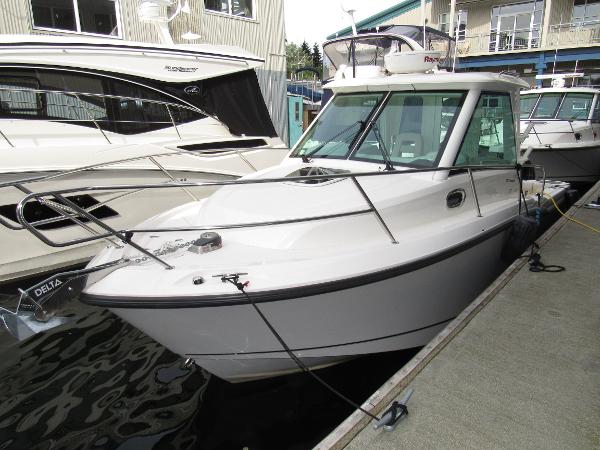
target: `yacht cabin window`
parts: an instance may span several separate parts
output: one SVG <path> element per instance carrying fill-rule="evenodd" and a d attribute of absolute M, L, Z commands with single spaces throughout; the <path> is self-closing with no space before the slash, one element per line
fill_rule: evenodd
<path fill-rule="evenodd" d="M 118 0 L 30 0 L 34 28 L 38 28 L 54 30 L 121 37 L 119 22 Z"/>
<path fill-rule="evenodd" d="M 592 93 L 569 93 L 551 92 L 540 94 L 527 94 L 521 96 L 520 105 L 520 118 L 525 119 L 529 118 L 551 120 L 551 119 L 566 120 L 588 120 L 589 115 L 594 96 Z"/>
<path fill-rule="evenodd" d="M 528 119 L 532 111 L 536 104 L 540 94 L 527 94 L 520 96 L 520 119 Z"/>
<path fill-rule="evenodd" d="M 471 120 L 455 162 L 455 166 L 474 165 L 507 165 L 516 163 L 516 140 L 510 94 L 499 93 L 483 93 L 480 97 L 479 101 Z"/>
<path fill-rule="evenodd" d="M 386 104 L 384 109 L 370 129 L 368 134 L 352 158 L 371 162 L 384 163 L 387 156 L 393 164 L 406 165 L 420 167 L 432 167 L 436 165 L 445 146 L 445 142 L 462 103 L 463 93 L 458 93 L 421 92 L 419 93 L 394 93 Z"/>
<path fill-rule="evenodd" d="M 600 122 L 600 96 L 599 96 L 596 101 L 595 108 L 594 106 L 594 111 L 592 117 L 592 121 L 595 122 Z"/>
<path fill-rule="evenodd" d="M 177 100 L 148 87 L 124 80 L 113 79 L 108 77 L 61 70 L 17 68 L 5 68 L 0 71 L 0 119 L 32 119 L 62 122 L 74 125 L 94 128 L 98 126 L 106 131 L 128 135 L 153 131 L 173 127 L 173 122 L 180 124 L 202 119 L 206 116 L 197 111 L 178 104 Z"/>
<path fill-rule="evenodd" d="M 461 92 L 397 92 L 392 94 L 378 93 L 337 94 L 292 153 L 292 157 L 306 157 L 350 159 L 384 164 L 388 160 L 395 165 L 404 165 L 412 167 L 433 167 L 438 163 L 461 107 L 465 94 Z"/>
<path fill-rule="evenodd" d="M 557 115 L 557 119 L 566 120 L 586 120 L 588 119 L 591 106 L 593 99 L 593 94 L 581 93 L 567 93 L 564 98 Z"/>
<path fill-rule="evenodd" d="M 292 157 L 311 157 L 346 159 L 354 143 L 363 130 L 370 115 L 383 98 L 383 93 L 376 93 L 372 94 L 351 94 L 335 96 L 301 141 L 297 145 Z"/>
<path fill-rule="evenodd" d="M 547 93 L 542 95 L 539 101 L 532 118 L 537 119 L 553 119 L 556 115 L 557 110 L 560 105 L 562 97 L 562 93 Z"/>
<path fill-rule="evenodd" d="M 242 18 L 255 19 L 255 13 L 254 0 L 204 0 L 205 10 L 207 11 L 220 13 Z"/>

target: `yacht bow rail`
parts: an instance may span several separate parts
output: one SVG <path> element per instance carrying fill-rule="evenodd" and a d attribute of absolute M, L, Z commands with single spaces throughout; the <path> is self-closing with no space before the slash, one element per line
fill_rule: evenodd
<path fill-rule="evenodd" d="M 18 221 L 22 226 L 47 245 L 54 247 L 66 247 L 103 239 L 116 239 L 125 245 L 130 245 L 148 258 L 160 264 L 167 269 L 174 269 L 171 265 L 152 252 L 135 243 L 132 239 L 136 233 L 165 233 L 230 229 L 258 227 L 325 220 L 356 215 L 373 214 L 392 244 L 398 243 L 390 229 L 359 181 L 359 178 L 381 176 L 396 176 L 412 174 L 451 171 L 467 172 L 478 218 L 482 216 L 473 172 L 491 170 L 515 170 L 520 181 L 519 165 L 497 165 L 495 166 L 456 166 L 386 171 L 310 175 L 273 178 L 228 180 L 204 182 L 181 182 L 173 181 L 161 184 L 152 184 L 93 186 L 29 193 L 18 203 L 16 213 Z M 334 181 L 349 179 L 368 206 L 367 208 L 316 216 L 270 221 L 230 224 L 215 224 L 199 226 L 144 229 L 138 228 L 123 230 L 116 230 L 68 198 L 68 194 L 109 191 L 136 191 L 150 189 L 189 189 L 197 187 L 236 186 L 276 183 Z M 28 201 L 36 201 L 53 207 L 60 216 L 59 220 L 69 220 L 82 227 L 93 235 L 60 242 L 51 239 L 38 228 L 44 221 L 30 222 L 25 217 L 24 211 Z M 88 223 L 96 225 L 99 229 L 90 231 Z"/>
<path fill-rule="evenodd" d="M 128 163 L 143 162 L 149 162 L 149 167 L 153 167 L 165 175 L 165 182 L 173 183 L 178 181 L 165 166 L 159 162 L 160 159 L 184 155 L 191 158 L 204 156 L 203 151 L 193 152 L 173 149 L 168 152 L 158 153 L 136 157 L 127 158 L 94 164 L 56 173 L 25 178 L 0 183 L 0 189 L 14 188 L 26 195 L 39 195 L 31 190 L 33 184 L 44 182 L 54 181 L 84 172 L 108 168 Z M 38 227 L 64 221 L 64 206 L 61 202 L 45 201 L 45 204 L 59 216 L 36 221 L 30 224 Z M 144 189 L 131 189 L 124 193 L 116 193 L 113 197 L 85 208 L 86 212 L 91 212 L 126 196 L 134 195 Z M 254 171 L 257 170 L 238 148 L 219 149 L 224 152 L 230 152 L 235 154 Z M 9 229 L 17 231 L 25 229 L 22 225 L 15 223 L 0 216 L 0 225 L 4 226 Z M 90 227 L 73 216 L 70 220 L 88 231 L 93 232 Z M 184 192 L 195 202 L 199 199 L 187 188 L 181 185 L 180 189 Z M 222 174 L 224 176 L 236 177 L 236 175 Z M 84 190 L 77 188 L 78 193 Z M 194 173 L 202 173 L 200 170 Z"/>
<path fill-rule="evenodd" d="M 564 133 L 572 134 L 576 142 L 580 140 L 581 138 L 580 132 L 575 130 L 573 127 L 573 122 L 588 122 L 589 119 L 585 118 L 579 119 L 520 119 L 521 123 L 527 124 L 525 131 L 521 135 L 521 142 L 525 141 L 530 134 L 534 134 L 540 145 L 545 145 L 540 138 L 540 135 L 561 134 L 566 134 Z M 559 123 L 564 122 L 568 124 L 570 128 L 570 131 L 559 130 L 557 131 L 554 130 L 539 132 L 535 129 L 536 125 L 544 125 L 550 122 L 553 123 Z"/>
<path fill-rule="evenodd" d="M 174 130 L 178 139 L 182 139 L 174 113 L 183 110 L 199 115 L 212 118 L 222 123 L 220 120 L 200 108 L 189 104 L 170 102 L 146 98 L 118 95 L 56 90 L 26 88 L 3 86 L 0 80 L 0 119 L 11 120 L 28 120 L 64 123 L 92 123 L 108 143 L 112 144 L 105 131 L 110 131 L 106 125 L 121 124 L 169 124 Z M 110 108 L 105 105 L 100 107 L 89 100 L 100 101 L 113 100 L 119 102 L 134 102 L 138 108 L 133 114 L 144 114 L 144 120 L 124 120 L 108 118 L 107 114 Z M 147 120 L 144 110 L 144 105 L 154 105 L 165 108 L 164 120 Z M 0 136 L 11 148 L 16 146 L 7 134 L 0 129 Z M 43 94 L 44 100 L 40 100 Z"/>

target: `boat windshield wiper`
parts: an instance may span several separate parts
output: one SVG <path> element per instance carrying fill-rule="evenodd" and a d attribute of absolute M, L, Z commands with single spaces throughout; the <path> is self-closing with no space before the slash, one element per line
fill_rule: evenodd
<path fill-rule="evenodd" d="M 373 122 L 371 128 L 378 142 L 378 147 L 380 150 L 384 160 L 385 164 L 385 171 L 392 171 L 396 170 L 391 161 L 391 159 L 386 147 L 384 141 L 381 136 L 379 128 L 376 122 Z"/>
<path fill-rule="evenodd" d="M 307 154 L 300 155 L 304 163 L 309 163 L 311 157 L 312 157 L 328 144 L 349 131 L 355 126 L 360 124 L 360 126 L 356 133 L 352 134 L 349 138 L 353 139 L 364 129 L 366 121 L 361 120 L 357 120 L 348 126 L 342 129 L 342 130 L 313 149 Z M 346 142 L 348 138 L 346 138 L 341 142 Z M 329 155 L 320 155 L 324 158 Z"/>

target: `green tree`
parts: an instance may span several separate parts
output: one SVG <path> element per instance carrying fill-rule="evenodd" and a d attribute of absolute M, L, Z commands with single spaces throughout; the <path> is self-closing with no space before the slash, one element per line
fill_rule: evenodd
<path fill-rule="evenodd" d="M 312 53 L 310 48 L 306 41 L 303 41 L 303 42 L 300 47 L 301 50 L 304 55 L 310 58 L 312 58 Z"/>
<path fill-rule="evenodd" d="M 323 61 L 319 45 L 316 43 L 314 43 L 312 53 L 312 65 L 322 76 L 323 65 Z"/>
<path fill-rule="evenodd" d="M 291 78 L 292 75 L 297 69 L 302 67 L 311 66 L 312 62 L 312 53 L 309 51 L 308 55 L 303 49 L 302 46 L 292 43 L 286 43 L 287 74 L 288 78 Z M 305 75 L 301 75 L 301 78 L 306 78 Z M 308 48 L 308 45 L 305 46 Z"/>

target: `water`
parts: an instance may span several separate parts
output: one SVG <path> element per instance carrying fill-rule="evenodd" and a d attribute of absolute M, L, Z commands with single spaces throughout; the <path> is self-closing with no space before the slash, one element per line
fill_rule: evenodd
<path fill-rule="evenodd" d="M 354 409 L 338 399 L 305 374 L 297 374 L 273 379 L 233 385 L 212 376 L 195 365 L 184 367 L 182 358 L 172 353 L 138 330 L 107 311 L 74 303 L 68 313 L 79 318 L 68 324 L 34 336 L 20 343 L 15 341 L 3 330 L 0 334 L 0 449 L 220 449 L 310 449 L 339 424 Z M 366 357 L 320 371 L 320 375 L 341 391 L 361 403 L 417 352 L 413 350 Z"/>

